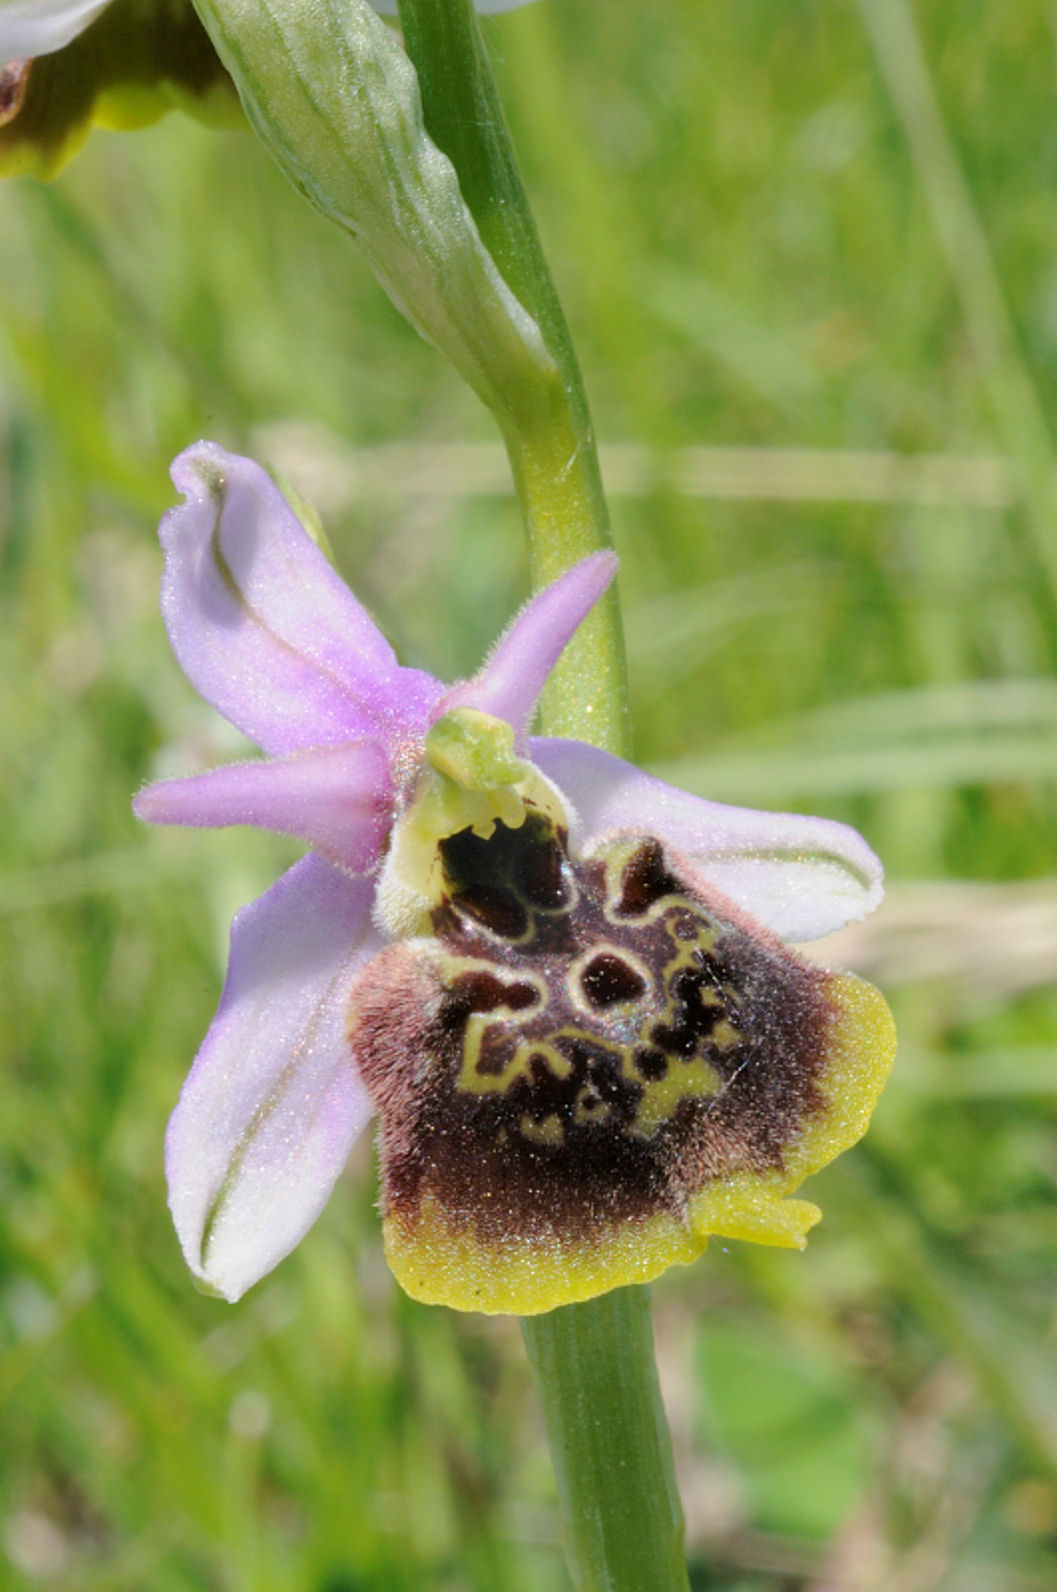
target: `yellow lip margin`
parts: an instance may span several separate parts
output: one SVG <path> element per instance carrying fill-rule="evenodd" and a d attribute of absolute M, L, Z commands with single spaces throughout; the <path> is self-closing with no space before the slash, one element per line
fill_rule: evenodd
<path fill-rule="evenodd" d="M 383 1228 L 387 1260 L 400 1285 L 415 1300 L 489 1314 L 532 1315 L 594 1297 L 615 1288 L 653 1280 L 674 1264 L 688 1264 L 704 1250 L 710 1235 L 803 1250 L 807 1232 L 822 1216 L 811 1202 L 786 1198 L 806 1179 L 862 1137 L 894 1059 L 896 1040 L 893 1018 L 880 992 L 852 974 L 828 974 L 824 994 L 832 1009 L 826 1065 L 816 1081 L 828 1104 L 786 1149 L 783 1167 L 762 1173 L 744 1171 L 713 1181 L 691 1198 L 685 1213 L 662 1212 L 616 1227 L 594 1239 L 573 1238 L 538 1241 L 512 1233 L 497 1243 L 480 1241 L 469 1223 L 454 1222 L 433 1195 L 426 1193 L 413 1216 L 386 1217 Z"/>

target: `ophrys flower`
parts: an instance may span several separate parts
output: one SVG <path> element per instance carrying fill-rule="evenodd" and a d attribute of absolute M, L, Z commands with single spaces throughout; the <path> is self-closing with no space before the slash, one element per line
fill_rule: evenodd
<path fill-rule="evenodd" d="M 147 787 L 134 805 L 147 821 L 204 825 L 251 823 L 307 839 L 313 851 L 234 920 L 228 977 L 219 1008 L 170 1123 L 166 1150 L 173 1214 L 188 1263 L 203 1285 L 233 1300 L 284 1257 L 316 1218 L 368 1118 L 379 1112 L 386 1247 L 394 1272 L 412 1295 L 465 1308 L 532 1313 L 653 1275 L 700 1252 L 711 1233 L 799 1247 L 818 1210 L 786 1195 L 863 1132 L 894 1049 L 888 1008 L 867 984 L 802 963 L 778 939 L 815 939 L 872 909 L 881 894 L 880 864 L 855 831 L 826 820 L 724 807 L 676 790 L 586 743 L 528 736 L 535 701 L 557 656 L 616 571 L 612 554 L 591 556 L 533 599 L 506 631 L 475 678 L 452 687 L 397 662 L 392 649 L 260 468 L 204 442 L 178 458 L 172 474 L 187 500 L 163 519 L 163 612 L 176 657 L 199 692 L 261 747 L 267 758 Z"/>

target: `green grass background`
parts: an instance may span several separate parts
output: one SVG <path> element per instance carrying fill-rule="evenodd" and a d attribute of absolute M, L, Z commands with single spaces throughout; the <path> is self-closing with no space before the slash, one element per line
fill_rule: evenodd
<path fill-rule="evenodd" d="M 827 1217 L 803 1256 L 724 1245 L 655 1288 L 660 1356 L 679 1458 L 695 1592 L 1043 1592 L 1057 1581 L 1057 904 L 1057 474 L 1057 11 L 1043 0 L 737 0 L 550 0 L 486 24 L 529 188 L 579 347 L 614 488 L 639 756 L 703 793 L 852 820 L 884 855 L 894 885 L 883 915 L 841 953 L 886 983 L 901 1024 L 902 1054 L 869 1140 L 811 1186 Z M 99 135 L 53 187 L 17 181 L 0 192 L 0 1052 L 0 1586 L 75 1592 L 550 1592 L 565 1585 L 551 1475 L 516 1325 L 417 1307 L 398 1294 L 381 1257 L 367 1145 L 302 1248 L 235 1308 L 195 1294 L 169 1228 L 161 1169 L 163 1124 L 219 995 L 229 917 L 295 854 L 268 835 L 143 832 L 130 819 L 129 794 L 150 775 L 224 760 L 238 743 L 178 675 L 157 617 L 156 517 L 173 499 L 166 462 L 199 435 L 276 460 L 322 509 L 342 568 L 409 660 L 451 677 L 469 671 L 527 589 L 518 525 L 488 416 L 383 298 L 352 246 L 289 191 L 248 134 L 214 134 L 175 117 L 137 136 Z"/>

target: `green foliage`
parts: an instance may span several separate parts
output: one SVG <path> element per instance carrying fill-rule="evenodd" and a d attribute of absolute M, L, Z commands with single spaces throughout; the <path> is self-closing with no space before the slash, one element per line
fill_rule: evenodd
<path fill-rule="evenodd" d="M 867 1488 L 871 1475 L 869 1438 L 863 1428 L 862 1407 L 869 1391 L 858 1387 L 838 1358 L 806 1341 L 783 1341 L 781 1322 L 773 1318 L 765 1323 L 732 1322 L 722 1319 L 704 1324 L 697 1335 L 698 1371 L 705 1409 L 702 1425 L 704 1441 L 730 1456 L 745 1479 L 752 1515 L 764 1529 L 828 1538 L 838 1531 Z"/>
<path fill-rule="evenodd" d="M 1047 1589 L 1057 1576 L 1057 1369 L 1052 1280 L 1057 1259 L 1057 932 L 1050 881 L 1057 872 L 1057 616 L 1045 511 L 1057 373 L 1052 15 L 1040 0 L 919 9 L 925 59 L 951 142 L 939 147 L 907 122 L 901 55 L 878 64 L 866 5 L 658 0 L 649 7 L 548 0 L 487 24 L 528 187 L 582 358 L 614 495 L 640 756 L 723 798 L 817 810 L 856 822 L 887 858 L 893 915 L 832 953 L 889 975 L 904 1051 L 869 1141 L 811 1185 L 826 1217 L 803 1257 L 723 1245 L 656 1288 L 661 1361 L 682 1472 L 696 1589 Z M 478 401 L 398 317 L 347 240 L 294 194 L 250 137 L 172 118 L 136 136 L 99 134 L 52 188 L 20 181 L 0 192 L 0 509 L 0 1053 L 0 1584 L 75 1592 L 493 1592 L 556 1592 L 564 1583 L 549 1467 L 514 1324 L 451 1318 L 400 1298 L 381 1261 L 367 1146 L 306 1244 L 237 1308 L 194 1294 L 169 1231 L 160 1166 L 163 1123 L 218 996 L 229 916 L 293 855 L 270 836 L 137 831 L 127 801 L 141 780 L 229 758 L 237 743 L 178 676 L 157 618 L 155 518 L 172 500 L 165 463 L 201 434 L 271 459 L 320 510 L 340 566 L 411 661 L 451 677 L 470 670 L 525 590 L 525 563 L 497 440 Z M 936 241 L 941 211 L 986 248 L 954 256 Z"/>

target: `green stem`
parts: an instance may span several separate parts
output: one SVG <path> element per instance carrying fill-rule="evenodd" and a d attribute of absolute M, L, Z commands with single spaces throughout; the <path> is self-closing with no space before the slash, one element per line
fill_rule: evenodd
<path fill-rule="evenodd" d="M 610 544 L 608 516 L 587 400 L 575 352 L 520 178 L 493 76 L 471 0 L 397 0 L 406 47 L 418 73 L 427 131 L 456 167 L 463 196 L 504 279 L 539 326 L 555 366 L 550 377 L 537 379 L 498 412 L 526 527 L 533 584 L 538 589 L 582 557 Z M 550 734 L 586 739 L 618 753 L 627 753 L 626 675 L 619 607 L 613 591 L 596 608 L 577 632 L 553 675 L 542 705 L 543 728 Z"/>
<path fill-rule="evenodd" d="M 945 118 L 910 4 L 905 0 L 857 0 L 880 71 L 903 129 L 960 305 L 981 375 L 983 388 L 1020 486 L 1031 540 L 1026 552 L 1037 567 L 1048 619 L 1057 616 L 1057 478 L 1054 439 L 1015 326 L 992 250 Z"/>
<path fill-rule="evenodd" d="M 655 1369 L 648 1288 L 621 1289 L 593 1300 L 523 1320 L 523 1331 L 541 1402 L 563 1508 L 567 1555 L 577 1592 L 686 1592 L 688 1584 L 683 1554 L 683 1526 L 668 1433 Z"/>
<path fill-rule="evenodd" d="M 608 518 L 587 400 L 571 339 L 519 175 L 494 80 L 471 0 L 398 0 L 406 47 L 419 75 L 427 131 L 456 167 L 464 199 L 501 274 L 539 326 L 554 364 L 553 378 L 541 378 L 499 414 L 526 527 L 534 586 L 544 585 L 575 561 L 609 544 Z M 656 1371 L 647 1288 L 628 1288 L 526 1320 L 523 1327 L 555 1467 L 571 1571 L 578 1592 L 686 1592 L 683 1528 L 669 1437 Z M 545 733 L 580 738 L 621 754 L 628 750 L 625 667 L 619 609 L 614 592 L 583 624 L 554 672 L 541 710 Z"/>

